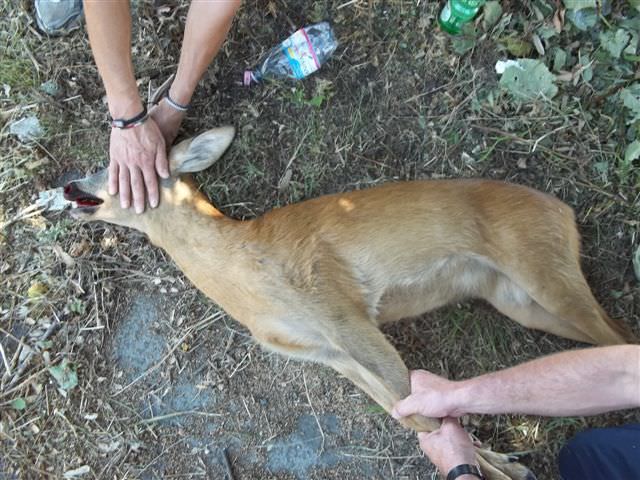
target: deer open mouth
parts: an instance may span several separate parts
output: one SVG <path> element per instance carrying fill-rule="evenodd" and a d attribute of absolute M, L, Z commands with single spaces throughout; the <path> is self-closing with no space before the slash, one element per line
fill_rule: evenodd
<path fill-rule="evenodd" d="M 89 193 L 82 191 L 78 186 L 76 182 L 70 182 L 64 188 L 64 196 L 65 200 L 73 202 L 73 208 L 88 210 L 93 210 L 101 204 L 103 203 L 103 200 Z"/>

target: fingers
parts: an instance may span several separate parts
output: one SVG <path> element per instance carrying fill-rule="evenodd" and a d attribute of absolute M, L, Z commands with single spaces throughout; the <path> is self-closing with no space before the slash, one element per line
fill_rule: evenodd
<path fill-rule="evenodd" d="M 444 429 L 462 429 L 462 428 L 458 419 L 456 418 L 450 417 L 446 417 L 442 419 L 441 427 L 439 428 Z"/>
<path fill-rule="evenodd" d="M 131 201 L 130 177 L 128 168 L 120 168 L 118 177 L 119 181 L 120 203 L 123 209 L 129 208 Z"/>
<path fill-rule="evenodd" d="M 137 168 L 131 168 L 129 172 L 130 172 L 131 187 L 133 195 L 133 200 L 135 211 L 139 214 L 144 212 L 145 202 L 145 189 L 143 177 L 141 170 Z M 122 198 L 122 192 L 121 195 Z"/>
<path fill-rule="evenodd" d="M 421 394 L 417 393 L 409 395 L 407 398 L 396 403 L 392 410 L 391 414 L 395 419 L 399 419 L 406 416 L 420 413 L 424 414 L 422 407 L 424 400 Z"/>
<path fill-rule="evenodd" d="M 151 165 L 147 165 L 142 169 L 142 173 L 144 181 L 144 185 L 146 189 L 148 195 L 149 201 L 151 208 L 157 208 L 159 201 L 159 190 L 158 181 L 155 169 Z"/>
<path fill-rule="evenodd" d="M 155 167 L 158 174 L 163 178 L 169 178 L 170 174 L 169 171 L 169 166 L 164 143 L 158 146 L 155 159 Z"/>
<path fill-rule="evenodd" d="M 109 164 L 108 169 L 108 191 L 109 195 L 114 195 L 118 193 L 119 169 L 118 163 L 112 159 Z"/>

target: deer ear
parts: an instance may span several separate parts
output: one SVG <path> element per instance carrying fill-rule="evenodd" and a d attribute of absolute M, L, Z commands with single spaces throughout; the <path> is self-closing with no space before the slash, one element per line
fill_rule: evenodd
<path fill-rule="evenodd" d="M 210 166 L 221 157 L 233 140 L 235 133 L 235 129 L 231 126 L 226 126 L 209 130 L 201 134 L 194 138 L 185 140 L 172 148 L 169 154 L 170 171 L 174 174 L 202 171 Z"/>

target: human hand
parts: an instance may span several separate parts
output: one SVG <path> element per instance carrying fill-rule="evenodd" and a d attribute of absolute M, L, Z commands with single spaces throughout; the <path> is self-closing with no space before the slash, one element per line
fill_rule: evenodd
<path fill-rule="evenodd" d="M 406 398 L 396 403 L 392 411 L 392 416 L 397 419 L 414 414 L 420 414 L 427 417 L 437 418 L 441 418 L 450 416 L 457 417 L 467 413 L 459 410 L 454 392 L 456 382 L 451 381 L 444 378 L 423 370 L 411 371 L 411 394 Z"/>
<path fill-rule="evenodd" d="M 444 476 L 448 474 L 450 470 L 461 464 L 477 465 L 475 449 L 469 434 L 461 427 L 457 419 L 448 417 L 444 419 L 439 429 L 430 433 L 423 432 L 418 434 L 419 443 L 422 450 L 437 467 Z"/>
<path fill-rule="evenodd" d="M 145 190 L 148 195 L 149 203 L 152 208 L 157 207 L 159 200 L 159 194 L 157 174 L 164 178 L 169 178 L 169 170 L 164 137 L 159 127 L 152 118 L 148 118 L 145 122 L 135 127 L 126 129 L 112 128 L 110 139 L 110 156 L 108 189 L 110 196 L 120 192 L 120 203 L 123 208 L 130 208 L 132 194 L 136 213 L 143 213 L 145 206 Z"/>
<path fill-rule="evenodd" d="M 166 146 L 170 147 L 173 143 L 176 137 L 180 126 L 185 116 L 185 112 L 180 111 L 172 107 L 164 99 L 150 109 L 149 113 L 152 119 L 155 121 L 164 137 Z"/>

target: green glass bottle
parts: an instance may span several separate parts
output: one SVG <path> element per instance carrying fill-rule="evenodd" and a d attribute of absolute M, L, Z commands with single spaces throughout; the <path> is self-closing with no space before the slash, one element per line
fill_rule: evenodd
<path fill-rule="evenodd" d="M 443 8 L 438 18 L 438 23 L 443 30 L 451 34 L 460 34 L 462 25 L 470 21 L 475 17 L 485 0 L 448 0 Z"/>

